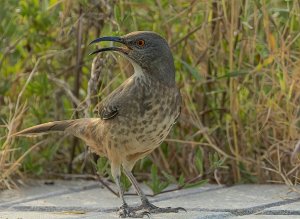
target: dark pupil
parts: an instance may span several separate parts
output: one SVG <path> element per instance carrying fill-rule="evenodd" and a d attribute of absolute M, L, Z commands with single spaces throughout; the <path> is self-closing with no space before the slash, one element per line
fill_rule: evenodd
<path fill-rule="evenodd" d="M 143 41 L 139 41 L 139 45 L 143 45 Z"/>

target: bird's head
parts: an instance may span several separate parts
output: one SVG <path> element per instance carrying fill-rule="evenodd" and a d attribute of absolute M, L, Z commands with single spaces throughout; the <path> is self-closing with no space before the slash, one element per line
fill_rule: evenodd
<path fill-rule="evenodd" d="M 157 79 L 163 83 L 170 85 L 175 84 L 175 70 L 174 66 L 173 57 L 167 42 L 163 37 L 154 32 L 148 31 L 136 31 L 120 37 L 101 37 L 94 40 L 90 44 L 96 43 L 104 41 L 111 41 L 123 44 L 123 46 L 119 47 L 112 47 L 102 48 L 95 51 L 90 54 L 95 54 L 100 52 L 109 51 L 115 51 L 125 56 L 133 65 L 135 69 L 135 73 L 141 74 L 147 74 Z"/>

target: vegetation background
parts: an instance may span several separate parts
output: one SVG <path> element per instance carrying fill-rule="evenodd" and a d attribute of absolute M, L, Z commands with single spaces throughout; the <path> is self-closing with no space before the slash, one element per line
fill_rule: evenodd
<path fill-rule="evenodd" d="M 90 154 L 82 142 L 74 138 L 56 134 L 35 138 L 16 138 L 11 135 L 19 130 L 44 122 L 88 116 L 92 116 L 93 103 L 100 100 L 125 80 L 132 73 L 132 68 L 127 61 L 111 53 L 100 55 L 96 64 L 100 77 L 97 81 L 97 90 L 89 97 L 89 83 L 93 58 L 87 55 L 95 48 L 88 47 L 88 43 L 97 37 L 107 35 L 121 35 L 138 30 L 150 30 L 158 32 L 167 39 L 174 55 L 177 74 L 176 80 L 182 92 L 184 102 L 181 118 L 161 147 L 148 157 L 136 165 L 134 171 L 140 181 L 146 181 L 155 193 L 159 192 L 170 183 L 176 183 L 179 188 L 198 185 L 208 181 L 214 183 L 265 183 L 269 182 L 284 183 L 290 185 L 297 184 L 299 175 L 299 164 L 292 165 L 290 159 L 293 148 L 299 138 L 300 116 L 300 2 L 291 0 L 193 0 L 189 1 L 177 0 L 122 0 L 118 1 L 102 0 L 5 0 L 0 2 L 0 184 L 2 189 L 13 187 L 17 179 L 28 176 L 47 178 L 67 177 L 71 172 L 74 176 L 87 177 L 96 174 L 95 168 L 101 177 L 109 177 L 110 173 L 108 160 Z M 129 186 L 128 182 L 123 178 L 125 185 Z"/>

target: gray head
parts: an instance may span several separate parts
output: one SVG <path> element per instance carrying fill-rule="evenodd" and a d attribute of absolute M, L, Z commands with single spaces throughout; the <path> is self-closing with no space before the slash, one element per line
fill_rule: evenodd
<path fill-rule="evenodd" d="M 120 43 L 126 46 L 122 47 L 113 47 L 103 48 L 95 51 L 90 54 L 95 54 L 100 52 L 109 51 L 116 51 L 127 57 L 131 62 L 135 68 L 135 72 L 138 65 L 142 69 L 142 74 L 147 74 L 151 76 L 165 84 L 170 85 L 175 85 L 175 71 L 173 59 L 170 49 L 165 39 L 156 33 L 148 31 L 138 31 L 127 34 L 121 37 L 101 37 L 91 42 L 91 44 L 103 41 L 111 41 Z"/>

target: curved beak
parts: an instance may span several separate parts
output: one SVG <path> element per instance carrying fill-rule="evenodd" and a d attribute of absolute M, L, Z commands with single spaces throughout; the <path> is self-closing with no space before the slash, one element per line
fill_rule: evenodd
<path fill-rule="evenodd" d="M 115 51 L 123 53 L 127 55 L 129 50 L 129 48 L 127 47 L 105 47 L 107 48 L 102 48 L 95 51 L 89 54 L 90 55 L 91 55 L 106 51 Z M 107 37 L 101 37 L 96 39 L 91 42 L 90 43 L 89 45 L 100 42 L 107 41 L 122 43 L 122 44 L 126 45 L 126 44 L 123 38 L 119 37 L 113 37 L 109 36 Z"/>

